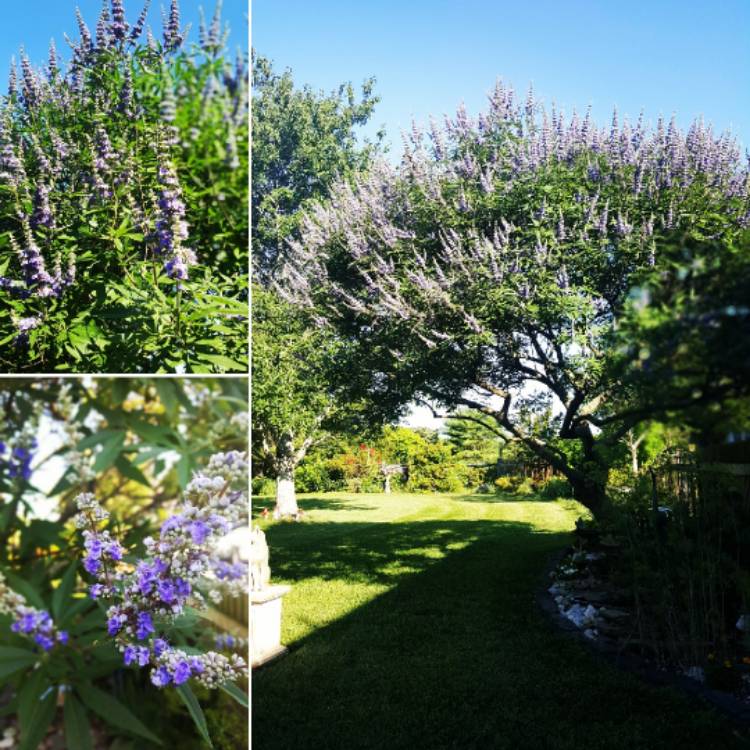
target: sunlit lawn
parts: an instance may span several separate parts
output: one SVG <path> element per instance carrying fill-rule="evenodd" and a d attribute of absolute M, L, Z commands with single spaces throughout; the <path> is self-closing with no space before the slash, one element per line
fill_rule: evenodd
<path fill-rule="evenodd" d="M 582 509 L 570 501 L 543 502 L 528 498 L 440 495 L 363 495 L 330 494 L 300 499 L 306 515 L 302 522 L 260 522 L 268 534 L 273 582 L 294 585 L 284 602 L 283 639 L 291 653 L 254 673 L 253 742 L 254 750 L 304 748 L 572 748 L 741 748 L 726 725 L 714 714 L 669 689 L 655 689 L 605 663 L 555 631 L 536 607 L 535 594 L 550 555 L 570 541 L 569 532 Z M 270 499 L 254 500 L 254 515 L 270 503 Z"/>

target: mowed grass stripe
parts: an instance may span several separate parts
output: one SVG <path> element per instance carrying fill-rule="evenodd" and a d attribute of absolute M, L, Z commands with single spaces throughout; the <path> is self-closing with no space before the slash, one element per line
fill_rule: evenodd
<path fill-rule="evenodd" d="M 254 674 L 253 743 L 255 750 L 282 748 L 505 748 L 565 750 L 593 749 L 742 748 L 721 718 L 670 689 L 655 689 L 605 663 L 555 631 L 536 608 L 534 595 L 549 556 L 570 541 L 570 531 L 581 509 L 569 502 L 499 501 L 478 496 L 337 496 L 301 499 L 308 511 L 304 523 L 266 524 L 274 579 L 294 584 L 284 604 L 284 634 L 293 648 L 289 655 Z"/>

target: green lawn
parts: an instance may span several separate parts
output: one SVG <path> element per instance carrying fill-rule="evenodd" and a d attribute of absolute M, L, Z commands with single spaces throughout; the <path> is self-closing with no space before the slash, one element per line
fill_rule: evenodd
<path fill-rule="evenodd" d="M 283 638 L 291 653 L 253 674 L 253 749 L 295 750 L 337 748 L 506 748 L 516 750 L 718 749 L 745 747 L 718 716 L 675 691 L 653 688 L 611 666 L 556 631 L 536 608 L 534 597 L 550 555 L 570 541 L 569 532 L 582 509 L 570 501 L 544 502 L 474 496 L 356 495 L 332 494 L 300 498 L 307 515 L 302 523 L 263 522 L 271 552 L 272 581 L 294 584 L 284 601 Z M 271 501 L 254 500 L 254 514 Z"/>

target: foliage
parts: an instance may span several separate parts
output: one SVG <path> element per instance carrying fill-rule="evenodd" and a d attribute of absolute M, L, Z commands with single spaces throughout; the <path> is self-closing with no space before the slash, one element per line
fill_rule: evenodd
<path fill-rule="evenodd" d="M 291 72 L 275 73 L 269 61 L 259 55 L 253 58 L 253 164 L 252 179 L 253 265 L 254 271 L 252 347 L 254 383 L 253 470 L 274 477 L 282 476 L 293 484 L 296 468 L 311 446 L 325 437 L 327 427 L 341 428 L 356 414 L 357 406 L 347 406 L 357 400 L 339 398 L 331 374 L 340 364 L 341 341 L 325 329 L 311 327 L 296 307 L 279 298 L 269 286 L 287 237 L 295 232 L 304 204 L 313 198 L 325 196 L 334 180 L 365 167 L 377 145 L 358 146 L 354 128 L 367 122 L 377 101 L 373 94 L 373 80 L 364 83 L 360 102 L 350 84 L 327 96 L 306 88 L 295 88 Z"/>
<path fill-rule="evenodd" d="M 257 280 L 266 281 L 270 278 L 282 254 L 286 238 L 294 234 L 300 221 L 301 209 L 309 200 L 326 196 L 334 181 L 365 168 L 378 148 L 378 143 L 358 145 L 355 128 L 368 122 L 379 99 L 373 95 L 374 79 L 366 80 L 358 102 L 351 84 L 342 85 L 329 95 L 313 91 L 310 87 L 295 88 L 290 69 L 281 74 L 274 72 L 270 61 L 259 55 L 253 55 L 253 95 L 252 236 L 253 268 Z"/>
<path fill-rule="evenodd" d="M 588 116 L 567 121 L 554 108 L 550 114 L 529 97 L 525 104 L 516 104 L 513 92 L 497 84 L 488 111 L 473 121 L 463 110 L 442 129 L 434 125 L 426 138 L 417 126 L 397 169 L 380 162 L 353 183 L 340 182 L 330 200 L 311 207 L 277 284 L 278 293 L 307 307 L 316 326 L 330 325 L 353 344 L 346 380 L 354 394 L 368 393 L 378 415 L 394 414 L 415 396 L 450 406 L 477 409 L 569 479 L 577 497 L 597 513 L 606 509 L 606 478 L 619 439 L 639 422 L 689 408 L 715 404 L 744 387 L 739 378 L 713 380 L 706 368 L 690 379 L 664 369 L 664 385 L 653 394 L 639 388 L 635 370 L 625 366 L 638 344 L 638 327 L 617 327 L 628 315 L 634 290 L 666 273 L 668 289 L 700 296 L 698 287 L 685 287 L 669 243 L 678 235 L 701 247 L 723 247 L 730 254 L 748 221 L 748 173 L 735 142 L 728 135 L 716 136 L 700 121 L 683 134 L 673 121 L 650 132 L 640 119 L 635 127 L 614 115 L 611 129 L 597 128 Z M 547 409 L 554 399 L 560 406 L 554 441 L 524 428 L 524 412 Z M 709 264 L 719 289 L 726 274 L 719 265 Z M 682 319 L 700 337 L 705 321 Z"/>
<path fill-rule="evenodd" d="M 248 73 L 241 54 L 234 65 L 226 57 L 218 13 L 210 29 L 202 29 L 200 43 L 186 47 L 175 0 L 161 41 L 140 42 L 145 13 L 131 29 L 119 0 L 112 0 L 112 12 L 105 3 L 94 38 L 79 14 L 80 36 L 64 69 L 53 45 L 45 72 L 36 72 L 22 52 L 20 80 L 12 68 L 9 92 L 0 105 L 0 291 L 0 362 L 6 371 L 148 372 L 165 371 L 218 372 L 246 369 L 247 313 L 247 132 Z"/>
<path fill-rule="evenodd" d="M 352 439 L 329 440 L 309 453 L 298 469 L 296 477 L 300 492 L 313 492 L 343 490 L 363 492 L 383 492 L 384 478 L 380 470 L 381 464 L 398 464 L 404 467 L 404 474 L 392 476 L 391 486 L 413 492 L 455 492 L 479 486 L 485 470 L 466 462 L 449 441 L 442 439 L 433 431 L 391 426 L 383 429 L 379 435 L 372 434 L 366 443 L 360 442 L 356 436 Z"/>
<path fill-rule="evenodd" d="M 343 479 L 344 485 L 343 489 L 356 492 L 381 491 L 383 482 L 380 468 L 383 462 L 383 457 L 380 451 L 361 442 L 359 445 L 329 459 L 328 468 L 330 476 L 339 476 Z"/>
<path fill-rule="evenodd" d="M 496 464 L 506 438 L 499 435 L 495 426 L 479 411 L 467 409 L 459 409 L 445 421 L 445 434 L 449 443 L 454 446 L 457 456 L 464 462 L 480 466 L 490 466 Z"/>
<path fill-rule="evenodd" d="M 569 483 L 564 478 L 554 477 L 541 484 L 538 490 L 541 496 L 547 499 L 567 498 L 572 497 L 572 489 Z"/>
<path fill-rule="evenodd" d="M 691 395 L 705 393 L 713 383 L 725 394 L 724 401 L 733 402 L 733 396 L 741 395 L 750 380 L 750 352 L 746 333 L 750 314 L 747 304 L 750 293 L 750 232 L 744 231 L 735 236 L 707 237 L 689 232 L 660 248 L 665 261 L 660 268 L 642 276 L 640 284 L 632 289 L 618 330 L 619 360 L 616 366 L 619 374 L 635 391 L 640 401 L 683 400 L 682 421 L 695 429 L 709 431 L 728 418 L 740 423 L 733 404 L 721 409 L 715 404 L 708 404 L 710 414 L 706 414 L 706 404 L 700 399 L 695 407 L 691 408 Z"/>
<path fill-rule="evenodd" d="M 634 611 L 641 646 L 653 658 L 683 667 L 708 664 L 710 654 L 714 654 L 720 662 L 748 655 L 736 627 L 739 616 L 746 611 L 748 599 L 742 583 L 750 568 L 750 547 L 747 542 L 750 525 L 750 510 L 746 478 L 732 471 L 733 466 L 718 463 L 703 465 L 684 454 L 678 460 L 666 454 L 633 489 L 625 503 L 618 507 L 616 532 L 623 549 L 614 565 L 618 581 L 634 593 Z"/>
<path fill-rule="evenodd" d="M 318 331 L 307 327 L 291 307 L 258 286 L 253 295 L 253 408 L 255 452 L 259 454 L 277 443 L 284 432 L 304 438 L 312 434 L 322 421 L 322 417 L 331 406 L 331 398 L 327 391 L 326 368 L 336 356 L 335 342 Z"/>

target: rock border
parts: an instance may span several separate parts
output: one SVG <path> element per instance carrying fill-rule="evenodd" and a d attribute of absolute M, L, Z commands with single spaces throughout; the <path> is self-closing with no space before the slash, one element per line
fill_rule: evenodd
<path fill-rule="evenodd" d="M 633 674 L 652 685 L 674 687 L 706 702 L 718 710 L 738 726 L 744 729 L 750 728 L 750 706 L 728 694 L 714 689 L 686 676 L 656 668 L 644 658 L 632 653 L 625 653 L 616 647 L 604 642 L 586 637 L 583 631 L 561 614 L 552 594 L 547 590 L 550 586 L 551 576 L 563 558 L 571 552 L 572 548 L 567 548 L 551 557 L 545 569 L 535 598 L 537 605 L 552 624 L 567 637 L 577 641 L 600 658 L 617 667 Z"/>

